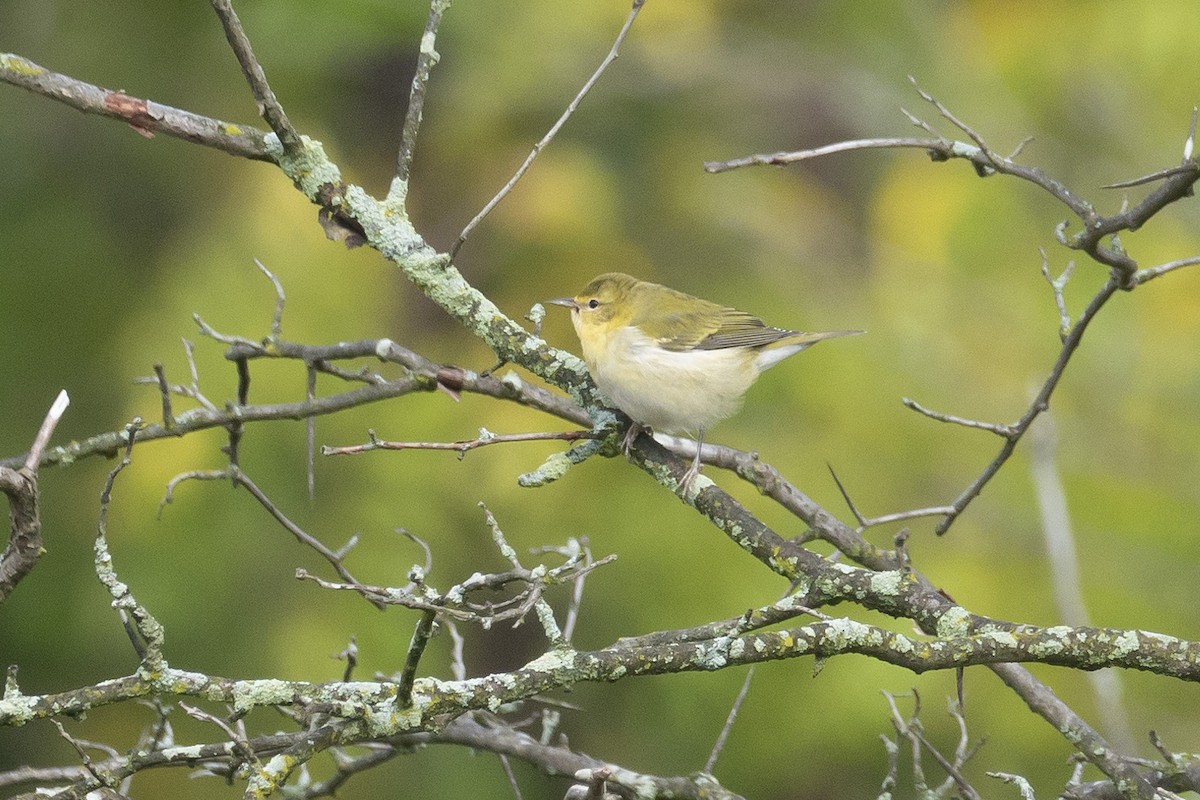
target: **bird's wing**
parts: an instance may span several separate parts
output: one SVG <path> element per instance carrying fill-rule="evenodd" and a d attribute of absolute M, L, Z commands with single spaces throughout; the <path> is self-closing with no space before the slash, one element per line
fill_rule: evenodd
<path fill-rule="evenodd" d="M 798 332 L 767 326 L 758 318 L 748 313 L 725 307 L 722 311 L 721 320 L 719 326 L 695 345 L 697 349 L 711 350 L 740 347 L 755 348 L 763 347 L 785 338 L 795 336 Z"/>
<path fill-rule="evenodd" d="M 662 332 L 656 339 L 657 343 L 666 349 L 674 351 L 684 351 L 696 349 L 713 350 L 737 347 L 761 347 L 795 333 L 767 326 L 758 318 L 748 313 L 712 304 L 706 303 L 688 311 L 672 313 L 659 318 L 657 322 Z"/>

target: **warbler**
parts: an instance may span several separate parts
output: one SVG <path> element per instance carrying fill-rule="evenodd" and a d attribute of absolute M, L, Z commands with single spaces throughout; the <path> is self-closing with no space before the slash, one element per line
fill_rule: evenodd
<path fill-rule="evenodd" d="M 616 272 L 599 275 L 574 297 L 547 301 L 570 309 L 572 322 L 582 346 L 583 358 L 596 385 L 634 422 L 621 444 L 626 454 L 643 427 L 670 434 L 694 435 L 697 439 L 696 456 L 680 487 L 684 492 L 700 470 L 700 452 L 705 430 L 739 410 L 745 393 L 764 370 L 824 339 L 862 333 L 858 330 L 808 332 L 770 327 L 754 315 Z"/>

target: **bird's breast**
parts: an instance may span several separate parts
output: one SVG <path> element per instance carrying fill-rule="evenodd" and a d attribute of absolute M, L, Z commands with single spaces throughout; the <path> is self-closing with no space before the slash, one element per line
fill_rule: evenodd
<path fill-rule="evenodd" d="M 758 374 L 753 353 L 740 349 L 674 351 L 664 348 L 636 327 L 625 327 L 613 331 L 601 341 L 583 341 L 584 357 L 599 388 L 623 411 L 636 421 L 666 433 L 694 433 L 699 429 L 705 429 L 736 412 L 743 396 Z"/>

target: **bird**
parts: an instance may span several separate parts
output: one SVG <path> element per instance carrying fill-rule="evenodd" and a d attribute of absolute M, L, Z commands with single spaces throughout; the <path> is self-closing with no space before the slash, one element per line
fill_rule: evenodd
<path fill-rule="evenodd" d="M 745 393 L 763 371 L 822 340 L 864 333 L 860 330 L 809 332 L 772 327 L 754 315 L 618 272 L 608 272 L 595 277 L 578 295 L 546 301 L 570 309 L 572 323 L 581 343 L 583 359 L 596 386 L 633 421 L 621 444 L 626 456 L 639 433 L 646 428 L 663 433 L 693 435 L 697 440 L 696 454 L 678 489 L 684 495 L 700 471 L 700 452 L 706 430 L 740 410 Z"/>

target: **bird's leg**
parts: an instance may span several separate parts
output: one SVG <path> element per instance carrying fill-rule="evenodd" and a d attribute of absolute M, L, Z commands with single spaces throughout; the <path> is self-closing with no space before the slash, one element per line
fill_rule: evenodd
<path fill-rule="evenodd" d="M 628 458 L 630 455 L 633 445 L 639 434 L 645 431 L 649 434 L 650 430 L 647 426 L 632 420 L 621 441 L 621 449 L 623 454 Z"/>
<path fill-rule="evenodd" d="M 700 473 L 701 469 L 701 453 L 704 437 L 704 430 L 699 428 L 696 443 L 696 452 L 693 460 L 680 482 L 678 494 L 685 497 L 691 484 Z"/>

